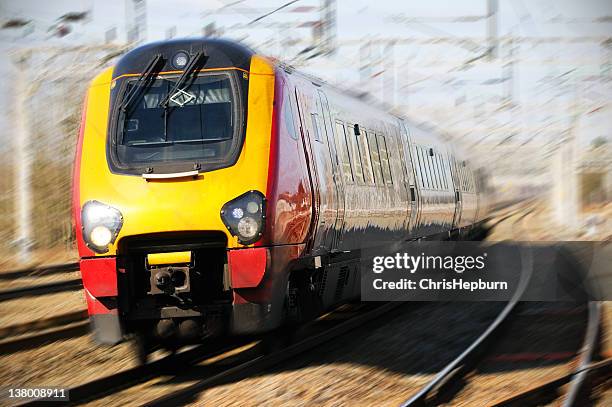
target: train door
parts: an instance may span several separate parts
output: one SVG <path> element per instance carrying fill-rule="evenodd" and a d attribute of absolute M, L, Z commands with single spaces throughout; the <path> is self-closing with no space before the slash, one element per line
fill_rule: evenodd
<path fill-rule="evenodd" d="M 313 218 L 312 239 L 313 254 L 323 254 L 331 249 L 331 243 L 334 238 L 334 227 L 336 219 L 335 188 L 333 181 L 332 161 L 323 136 L 323 130 L 321 124 L 322 119 L 319 115 L 319 110 L 316 105 L 320 103 L 315 95 L 300 91 L 296 88 L 296 96 L 300 121 L 301 134 L 305 149 L 308 153 L 309 165 L 313 187 L 316 214 Z"/>
<path fill-rule="evenodd" d="M 336 210 L 336 216 L 333 229 L 333 236 L 331 244 L 331 251 L 336 251 L 341 243 L 342 237 L 343 225 L 345 209 L 345 195 L 343 179 L 335 143 L 334 131 L 334 127 L 329 108 L 329 104 L 326 96 L 320 89 L 318 91 L 325 135 L 331 161 L 331 166 L 333 174 L 332 180 L 334 185 Z"/>
<path fill-rule="evenodd" d="M 413 166 L 414 161 L 413 161 L 411 153 L 411 140 L 408 128 L 406 127 L 404 122 L 400 120 L 401 138 L 401 143 L 403 147 L 403 157 L 406 157 L 402 161 L 405 173 L 405 178 L 404 183 L 408 189 L 410 202 L 407 215 L 408 223 L 407 227 L 410 232 L 416 225 L 417 218 L 420 207 L 420 201 L 419 196 L 420 192 L 417 185 L 415 172 Z"/>

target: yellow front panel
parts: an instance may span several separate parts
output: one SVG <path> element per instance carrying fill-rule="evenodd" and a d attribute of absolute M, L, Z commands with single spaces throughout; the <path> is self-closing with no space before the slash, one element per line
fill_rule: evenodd
<path fill-rule="evenodd" d="M 186 264 L 191 262 L 192 254 L 190 251 L 186 251 L 182 252 L 156 253 L 151 253 L 147 255 L 147 263 L 152 266 L 158 265 L 179 264 Z"/>
<path fill-rule="evenodd" d="M 123 215 L 124 223 L 117 239 L 105 255 L 116 254 L 116 244 L 122 237 L 142 234 L 172 231 L 222 231 L 227 234 L 229 247 L 243 247 L 229 233 L 220 218 L 220 211 L 223 204 L 249 190 L 258 190 L 266 194 L 274 88 L 274 69 L 271 63 L 261 57 L 253 56 L 251 63 L 249 78 L 248 112 L 245 142 L 238 160 L 235 166 L 204 173 L 197 179 L 184 179 L 148 182 L 139 176 L 112 174 L 107 163 L 106 152 L 107 130 L 112 69 L 106 70 L 93 81 L 89 93 L 81 163 L 80 194 L 81 205 L 89 200 L 97 200 L 117 208 Z"/>

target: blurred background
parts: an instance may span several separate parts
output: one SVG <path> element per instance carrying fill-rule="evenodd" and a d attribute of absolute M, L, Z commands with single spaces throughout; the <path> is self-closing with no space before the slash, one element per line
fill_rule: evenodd
<path fill-rule="evenodd" d="M 87 84 L 102 68 L 113 64 L 126 51 L 142 43 L 178 37 L 217 36 L 242 41 L 262 53 L 272 56 L 435 130 L 467 153 L 488 175 L 497 201 L 536 197 L 541 205 L 537 240 L 610 240 L 612 236 L 612 3 L 608 0 L 495 0 L 431 1 L 265 0 L 119 0 L 111 2 L 100 0 L 1 0 L 0 5 L 0 50 L 5 57 L 0 62 L 0 183 L 0 269 L 75 260 L 70 210 L 71 171 L 81 106 Z"/>

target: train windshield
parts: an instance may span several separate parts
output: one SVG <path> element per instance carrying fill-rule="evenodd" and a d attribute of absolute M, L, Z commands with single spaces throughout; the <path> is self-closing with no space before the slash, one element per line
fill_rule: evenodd
<path fill-rule="evenodd" d="M 116 156 L 121 165 L 134 168 L 144 166 L 154 168 L 156 163 L 175 162 L 185 162 L 199 167 L 220 168 L 234 155 L 237 143 L 236 131 L 238 119 L 237 93 L 231 73 L 209 73 L 196 76 L 179 89 L 174 88 L 179 77 L 157 77 L 153 82 L 146 85 L 132 81 L 128 83 L 124 95 L 136 94 L 134 98 L 120 115 L 116 141 Z M 143 86 L 143 89 L 131 89 L 135 86 Z"/>

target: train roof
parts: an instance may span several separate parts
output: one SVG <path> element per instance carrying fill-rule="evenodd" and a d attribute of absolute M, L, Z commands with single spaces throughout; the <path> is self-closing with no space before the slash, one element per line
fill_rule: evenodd
<path fill-rule="evenodd" d="M 117 62 L 113 71 L 113 79 L 125 74 L 138 73 L 144 70 L 155 55 L 161 54 L 164 59 L 164 65 L 160 70 L 165 72 L 180 70 L 173 63 L 173 57 L 181 52 L 192 55 L 202 50 L 207 57 L 205 68 L 235 67 L 248 71 L 250 67 L 251 57 L 256 53 L 252 49 L 238 42 L 223 39 L 211 38 L 186 38 L 161 41 L 149 43 L 135 48 L 124 55 Z"/>

